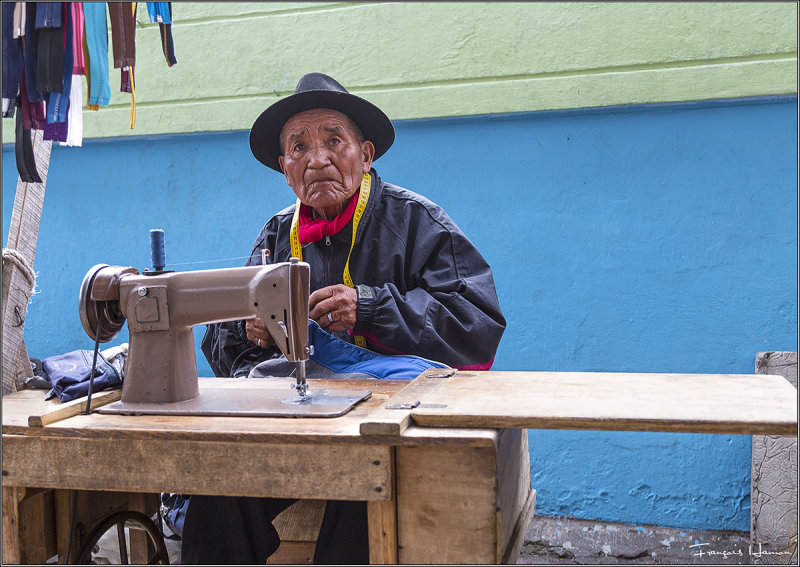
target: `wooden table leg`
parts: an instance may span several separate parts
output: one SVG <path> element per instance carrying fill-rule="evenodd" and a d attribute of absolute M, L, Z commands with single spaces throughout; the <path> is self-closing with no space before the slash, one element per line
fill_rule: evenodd
<path fill-rule="evenodd" d="M 130 558 L 132 564 L 146 564 L 155 552 L 155 547 L 150 540 L 147 534 L 142 530 L 129 529 L 130 545 Z M 146 493 L 127 493 L 127 510 L 142 512 L 149 517 L 155 513 L 159 504 L 158 495 Z"/>
<path fill-rule="evenodd" d="M 54 494 L 52 490 L 47 489 L 3 486 L 2 514 L 3 520 L 2 563 L 43 564 L 56 553 L 55 518 Z"/>
<path fill-rule="evenodd" d="M 397 532 L 396 499 L 386 501 L 368 501 L 369 548 L 371 564 L 397 564 Z"/>
<path fill-rule="evenodd" d="M 19 536 L 19 516 L 18 507 L 19 499 L 18 497 L 20 488 L 4 486 L 2 488 L 2 564 L 17 564 L 21 563 L 21 556 Z"/>
<path fill-rule="evenodd" d="M 369 536 L 370 564 L 397 564 L 398 560 L 397 537 L 397 501 L 396 478 L 396 449 L 392 447 L 390 458 L 390 482 L 392 499 L 385 501 L 367 501 Z"/>

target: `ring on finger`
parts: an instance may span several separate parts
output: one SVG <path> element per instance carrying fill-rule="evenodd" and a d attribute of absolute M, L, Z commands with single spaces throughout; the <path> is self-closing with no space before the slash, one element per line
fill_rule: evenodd
<path fill-rule="evenodd" d="M 332 318 L 331 312 L 328 312 L 327 315 L 328 319 L 331 324 L 334 322 Z"/>
<path fill-rule="evenodd" d="M 261 346 L 261 340 L 259 337 L 257 340 L 257 344 L 260 348 Z"/>

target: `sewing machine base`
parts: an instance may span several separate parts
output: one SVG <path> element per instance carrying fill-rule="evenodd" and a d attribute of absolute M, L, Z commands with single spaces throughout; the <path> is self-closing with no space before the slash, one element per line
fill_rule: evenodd
<path fill-rule="evenodd" d="M 283 389 L 270 388 L 266 389 L 255 388 L 205 387 L 201 383 L 199 396 L 188 401 L 169 403 L 134 403 L 119 401 L 106 405 L 98 409 L 98 413 L 131 415 L 196 415 L 219 416 L 278 417 L 338 417 L 348 412 L 360 401 L 368 399 L 371 395 L 371 390 L 310 390 L 307 398 L 301 400 L 288 385 L 291 381 L 287 379 L 287 387 Z"/>

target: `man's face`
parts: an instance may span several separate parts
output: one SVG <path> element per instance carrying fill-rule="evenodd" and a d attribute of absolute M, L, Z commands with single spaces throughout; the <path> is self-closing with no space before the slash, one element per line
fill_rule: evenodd
<path fill-rule="evenodd" d="M 369 172 L 374 154 L 374 145 L 368 141 L 361 141 L 358 129 L 350 118 L 338 111 L 320 108 L 298 113 L 288 120 L 281 131 L 281 140 L 283 155 L 279 157 L 279 163 L 288 183 L 303 203 L 311 207 L 327 218 L 331 218 L 341 211 L 360 185 L 363 174 Z"/>

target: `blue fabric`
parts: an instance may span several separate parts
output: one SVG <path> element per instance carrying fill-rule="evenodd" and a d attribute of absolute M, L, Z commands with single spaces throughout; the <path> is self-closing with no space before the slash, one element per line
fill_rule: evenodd
<path fill-rule="evenodd" d="M 184 522 L 190 499 L 189 495 L 170 493 L 161 493 L 162 509 L 166 510 L 165 519 L 168 526 L 177 536 L 182 536 Z"/>
<path fill-rule="evenodd" d="M 88 105 L 108 105 L 111 97 L 111 92 L 109 80 L 108 53 L 108 35 L 105 3 L 83 2 L 86 39 L 89 52 L 89 67 L 90 89 Z"/>
<path fill-rule="evenodd" d="M 156 23 L 171 24 L 171 14 L 169 2 L 146 2 L 147 6 L 150 23 Z"/>
<path fill-rule="evenodd" d="M 76 350 L 60 355 L 52 356 L 42 360 L 42 367 L 52 385 L 52 389 L 46 399 L 57 396 L 62 403 L 88 395 L 89 379 L 91 373 L 93 358 L 93 351 L 87 350 Z M 122 386 L 122 373 L 98 353 L 97 362 L 97 371 L 94 379 L 93 392 L 116 388 Z"/>
<path fill-rule="evenodd" d="M 62 3 L 58 2 L 36 2 L 35 29 L 50 28 L 56 28 L 61 27 Z"/>
<path fill-rule="evenodd" d="M 73 44 L 72 40 L 73 30 L 73 26 L 71 14 L 71 10 L 67 10 L 64 16 L 66 27 L 66 39 L 63 73 L 63 88 L 62 92 L 54 92 L 50 93 L 47 106 L 47 112 L 46 121 L 49 123 L 66 122 L 69 103 L 69 98 L 72 80 L 71 80 L 73 65 Z"/>
<path fill-rule="evenodd" d="M 24 77 L 26 85 L 26 90 L 29 102 L 34 103 L 43 101 L 43 97 L 36 88 L 37 54 L 38 41 L 34 41 L 34 26 L 36 6 L 33 2 L 26 2 L 26 29 L 25 34 L 28 39 L 24 46 Z"/>
<path fill-rule="evenodd" d="M 424 371 L 430 368 L 449 368 L 445 364 L 410 355 L 383 355 L 360 347 L 337 338 L 322 330 L 315 321 L 309 319 L 309 342 L 314 348 L 314 353 L 310 356 L 314 361 L 334 372 L 341 373 L 363 373 L 378 379 L 389 379 L 412 380 Z"/>

